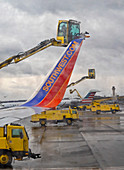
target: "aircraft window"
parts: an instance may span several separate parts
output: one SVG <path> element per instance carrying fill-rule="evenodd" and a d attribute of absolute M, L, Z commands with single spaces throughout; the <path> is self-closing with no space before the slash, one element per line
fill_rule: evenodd
<path fill-rule="evenodd" d="M 22 129 L 12 129 L 12 137 L 20 137 L 20 134 L 24 135 L 23 134 Z"/>

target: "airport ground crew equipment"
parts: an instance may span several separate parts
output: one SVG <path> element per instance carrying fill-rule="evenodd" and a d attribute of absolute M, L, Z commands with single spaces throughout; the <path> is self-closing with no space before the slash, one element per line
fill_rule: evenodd
<path fill-rule="evenodd" d="M 120 107 L 118 103 L 114 101 L 112 101 L 113 98 L 112 97 L 108 97 L 108 98 L 99 99 L 95 100 L 93 100 L 91 104 L 87 105 L 78 106 L 78 109 L 81 110 L 89 110 L 96 113 L 96 114 L 100 114 L 102 112 L 110 112 L 114 114 L 115 113 L 118 111 L 120 111 Z M 109 103 L 105 103 L 105 101 L 109 101 L 109 100 L 113 102 Z"/>
<path fill-rule="evenodd" d="M 13 56 L 0 63 L 0 69 L 13 63 L 17 63 L 27 58 L 44 49 L 49 47 L 50 46 L 59 46 L 66 47 L 72 40 L 83 37 L 86 38 L 88 38 L 89 37 L 88 32 L 82 33 L 80 31 L 80 22 L 79 22 L 75 20 L 59 20 L 58 24 L 57 33 L 57 40 L 55 40 L 55 38 L 48 39 L 41 42 L 36 46 L 24 52 L 21 52 L 16 55 Z"/>
<path fill-rule="evenodd" d="M 70 94 L 71 94 L 75 91 L 76 91 L 78 96 L 82 99 L 82 97 L 78 91 L 76 90 L 78 89 L 73 89 L 75 90 L 70 89 Z"/>
<path fill-rule="evenodd" d="M 40 154 L 35 154 L 31 152 L 31 149 L 29 149 L 29 138 L 27 133 L 25 127 L 18 124 L 12 124 L 8 125 L 8 124 L 0 128 L 0 166 L 10 166 L 13 158 L 16 160 L 23 160 L 23 157 L 30 157 L 35 159 L 36 158 L 40 158 Z"/>
<path fill-rule="evenodd" d="M 104 102 L 110 100 L 112 101 L 113 99 L 113 97 L 107 97 L 109 98 L 97 99 L 98 100 L 93 100 L 91 104 L 88 104 L 84 105 L 84 104 L 77 107 L 76 108 L 76 109 L 81 110 L 89 110 L 93 112 L 96 112 L 96 114 L 100 114 L 102 112 L 112 112 L 113 114 L 117 112 L 118 111 L 120 111 L 120 107 L 118 103 L 114 101 L 110 104 L 111 103 L 106 103 Z M 82 100 L 82 98 L 78 91 L 77 90 L 77 89 L 72 90 L 71 88 L 70 90 L 70 94 L 71 94 L 75 91 L 76 91 L 78 95 Z M 104 103 L 102 103 L 103 101 Z"/>
<path fill-rule="evenodd" d="M 31 116 L 31 122 L 36 123 L 38 122 L 42 125 L 40 126 L 45 126 L 47 122 L 54 122 L 56 123 L 61 122 L 65 122 L 68 124 L 66 125 L 71 125 L 73 121 L 79 120 L 79 115 L 76 109 L 72 109 L 70 108 L 66 110 L 49 110 L 42 112 L 40 113 L 42 114 L 35 114 Z"/>
<path fill-rule="evenodd" d="M 73 86 L 77 84 L 86 79 L 95 79 L 95 69 L 88 69 L 88 76 L 84 76 L 80 79 L 74 82 L 70 83 L 67 87 L 68 89 L 68 87 Z M 77 92 L 79 96 L 80 97 L 79 93 Z M 74 92 L 69 92 L 72 93 Z M 74 91 L 75 91 L 75 90 L 74 89 Z M 82 98 L 82 97 L 81 96 L 81 98 Z"/>
<path fill-rule="evenodd" d="M 101 103 L 94 100 L 91 105 L 87 106 L 86 105 L 86 109 L 90 110 L 91 111 L 97 113 L 95 114 L 100 114 L 102 112 L 112 112 L 110 113 L 114 114 L 118 111 L 120 111 L 120 107 L 118 103 L 110 103 L 112 104 L 108 103 Z"/>

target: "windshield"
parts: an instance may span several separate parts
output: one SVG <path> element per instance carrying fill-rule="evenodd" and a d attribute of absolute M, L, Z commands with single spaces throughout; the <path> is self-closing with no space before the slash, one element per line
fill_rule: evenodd
<path fill-rule="evenodd" d="M 69 42 L 77 38 L 80 34 L 80 24 L 78 23 L 74 23 L 70 22 L 69 25 Z"/>
<path fill-rule="evenodd" d="M 58 36 L 63 36 L 64 38 L 64 43 L 68 42 L 67 41 L 67 22 L 62 22 L 59 24 L 58 31 Z"/>
<path fill-rule="evenodd" d="M 12 129 L 12 137 L 18 137 L 19 139 L 21 133 L 23 135 L 22 129 Z"/>
<path fill-rule="evenodd" d="M 72 110 L 72 114 L 77 114 L 77 111 L 76 110 Z"/>
<path fill-rule="evenodd" d="M 67 22 L 61 22 L 59 25 L 58 32 L 58 36 L 65 36 L 66 34 L 67 26 Z"/>
<path fill-rule="evenodd" d="M 80 27 L 79 24 L 70 24 L 70 34 L 71 32 L 72 36 L 79 35 L 80 31 Z"/>

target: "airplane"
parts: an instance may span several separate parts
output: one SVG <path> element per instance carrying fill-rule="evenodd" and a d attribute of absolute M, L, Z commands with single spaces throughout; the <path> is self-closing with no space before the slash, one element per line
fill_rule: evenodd
<path fill-rule="evenodd" d="M 19 101 L 0 101 L 0 109 L 3 109 L 12 107 L 19 106 L 27 100 L 21 100 Z"/>
<path fill-rule="evenodd" d="M 75 64 L 77 58 L 82 44 L 84 39 L 85 39 L 85 36 L 79 39 L 76 39 L 70 42 L 65 51 L 58 61 L 57 63 L 47 75 L 45 80 L 44 81 L 31 97 L 23 104 L 19 107 L 14 109 L 15 108 L 11 108 L 7 110 L 5 109 L 3 113 L 0 109 L 0 124 L 1 126 L 7 123 L 10 123 L 17 120 L 30 116 L 35 113 L 38 113 L 47 109 L 54 108 L 60 103 L 64 95 L 70 78 Z"/>
<path fill-rule="evenodd" d="M 84 97 L 84 98 L 83 100 L 82 98 L 81 105 L 86 104 L 84 105 L 88 104 L 87 105 L 91 104 L 93 100 L 96 93 L 96 92 L 100 92 L 97 90 L 90 90 L 88 94 Z"/>
<path fill-rule="evenodd" d="M 19 106 L 19 104 L 6 103 L 2 103 L 1 105 L 0 103 L 0 109 L 3 109 L 12 107 Z"/>
<path fill-rule="evenodd" d="M 94 97 L 97 91 L 98 92 L 100 91 L 96 90 L 90 90 L 87 94 L 83 99 L 79 98 L 74 98 L 72 99 L 68 98 L 64 98 L 61 102 L 57 107 L 58 109 L 61 108 L 68 108 L 70 105 L 72 108 L 77 107 L 83 105 L 87 105 L 91 104 Z"/>

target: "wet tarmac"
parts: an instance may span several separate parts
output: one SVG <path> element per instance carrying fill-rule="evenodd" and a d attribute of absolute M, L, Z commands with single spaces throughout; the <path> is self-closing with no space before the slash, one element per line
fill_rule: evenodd
<path fill-rule="evenodd" d="M 75 122 L 71 126 L 67 126 L 67 125 L 63 123 L 55 124 L 47 124 L 46 130 L 38 124 L 34 124 L 30 122 L 30 117 L 24 119 L 18 122 L 19 123 L 25 125 L 27 131 L 30 139 L 30 147 L 34 153 L 41 153 L 41 158 L 37 159 L 27 159 L 23 161 L 17 161 L 13 162 L 13 168 L 11 168 L 15 170 L 20 169 L 29 169 L 33 170 L 38 169 L 82 169 L 94 170 L 98 169 L 113 170 L 124 170 L 124 108 L 122 108 L 122 111 L 115 114 L 107 113 L 103 113 L 99 115 L 89 112 L 80 112 L 80 117 L 81 121 Z"/>

